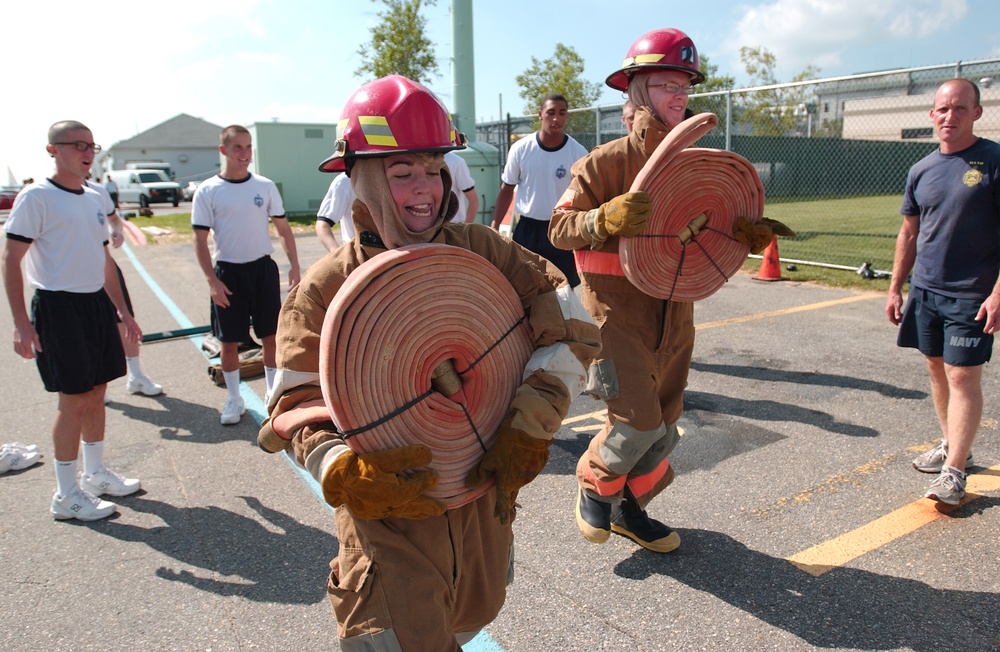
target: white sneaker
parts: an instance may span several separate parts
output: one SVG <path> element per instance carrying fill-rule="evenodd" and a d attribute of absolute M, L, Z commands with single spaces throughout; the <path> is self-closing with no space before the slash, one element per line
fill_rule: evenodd
<path fill-rule="evenodd" d="M 236 424 L 240 421 L 241 417 L 245 412 L 244 400 L 240 399 L 235 400 L 229 399 L 222 408 L 220 422 L 224 425 L 229 425 Z"/>
<path fill-rule="evenodd" d="M 154 382 L 148 377 L 144 375 L 136 376 L 129 375 L 127 381 L 127 391 L 132 394 L 142 394 L 146 396 L 156 396 L 162 394 L 162 386 Z"/>
<path fill-rule="evenodd" d="M 3 446 L 12 447 L 21 451 L 30 452 L 39 452 L 39 447 L 34 444 L 26 444 L 19 442 L 12 442 Z"/>
<path fill-rule="evenodd" d="M 140 489 L 140 480 L 126 478 L 117 473 L 102 466 L 97 472 L 90 476 L 82 475 L 80 482 L 82 489 L 96 496 L 106 495 L 119 496 L 126 496 L 134 493 Z"/>
<path fill-rule="evenodd" d="M 116 512 L 117 504 L 99 498 L 78 487 L 75 491 L 64 497 L 59 495 L 58 491 L 54 494 L 50 510 L 56 520 L 78 519 L 84 521 L 92 521 L 105 518 Z"/>
<path fill-rule="evenodd" d="M 35 450 L 20 447 L 16 444 L 5 444 L 0 447 L 0 475 L 9 471 L 16 471 L 28 468 L 39 462 L 41 458 L 41 454 Z"/>

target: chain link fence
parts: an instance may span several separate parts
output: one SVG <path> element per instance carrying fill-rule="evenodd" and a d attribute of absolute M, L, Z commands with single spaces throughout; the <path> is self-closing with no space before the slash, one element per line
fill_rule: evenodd
<path fill-rule="evenodd" d="M 720 125 L 696 145 L 732 151 L 748 159 L 755 167 L 765 188 L 765 215 L 784 222 L 797 232 L 795 238 L 782 238 L 779 244 L 782 260 L 856 270 L 867 262 L 874 271 L 890 271 L 901 218 L 898 212 L 909 167 L 937 147 L 929 115 L 936 89 L 949 78 L 964 77 L 979 84 L 984 114 L 976 124 L 976 135 L 1000 141 L 1000 58 L 691 95 L 689 106 L 695 112 L 710 111 L 718 116 Z M 620 104 L 572 110 L 566 131 L 588 149 L 625 135 Z M 477 140 L 489 142 L 500 150 L 501 170 L 510 144 L 538 128 L 537 116 L 509 117 L 504 121 L 477 124 Z"/>

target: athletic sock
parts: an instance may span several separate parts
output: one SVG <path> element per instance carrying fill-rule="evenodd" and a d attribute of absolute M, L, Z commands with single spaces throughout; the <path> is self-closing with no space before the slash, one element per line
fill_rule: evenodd
<path fill-rule="evenodd" d="M 140 360 L 139 356 L 126 358 L 127 367 L 129 376 L 138 378 L 143 376 Z"/>
<path fill-rule="evenodd" d="M 73 460 L 65 461 L 55 460 L 55 469 L 57 484 L 57 491 L 59 495 L 65 497 L 74 491 L 78 487 L 77 476 L 77 460 Z"/>
<path fill-rule="evenodd" d="M 224 381 L 228 391 L 230 400 L 236 401 L 240 401 L 240 372 L 238 368 L 237 370 L 223 372 Z"/>
<path fill-rule="evenodd" d="M 104 440 L 93 442 L 83 442 L 82 448 L 83 452 L 84 474 L 88 476 L 92 475 L 102 468 L 103 464 L 103 452 Z"/>
<path fill-rule="evenodd" d="M 273 368 L 265 366 L 264 368 L 266 384 L 266 392 L 269 396 L 274 385 L 274 381 L 276 374 L 276 368 Z"/>

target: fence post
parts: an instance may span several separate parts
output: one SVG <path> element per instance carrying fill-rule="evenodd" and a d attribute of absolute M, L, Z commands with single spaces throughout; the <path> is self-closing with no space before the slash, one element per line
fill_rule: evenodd
<path fill-rule="evenodd" d="M 728 89 L 726 96 L 726 122 L 725 145 L 725 151 L 731 151 L 731 137 L 732 115 L 732 90 Z"/>

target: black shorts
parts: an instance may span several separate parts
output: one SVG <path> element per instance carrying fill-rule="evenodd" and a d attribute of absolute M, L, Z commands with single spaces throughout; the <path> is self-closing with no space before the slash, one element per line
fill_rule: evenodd
<path fill-rule="evenodd" d="M 224 309 L 211 302 L 213 333 L 221 342 L 240 343 L 249 339 L 249 329 L 252 321 L 254 332 L 259 339 L 275 335 L 281 305 L 279 272 L 276 263 L 268 255 L 248 263 L 237 263 L 217 262 L 214 268 L 216 275 L 232 293 L 228 297 L 230 305 Z"/>
<path fill-rule="evenodd" d="M 123 296 L 125 304 L 129 314 L 134 317 L 135 313 L 133 308 L 123 274 L 120 268 L 114 260 L 112 260 L 115 268 L 121 292 Z M 116 315 L 116 319 L 118 323 L 121 323 L 121 319 Z"/>
<path fill-rule="evenodd" d="M 903 314 L 897 338 L 897 346 L 916 348 L 927 357 L 943 357 L 946 364 L 953 366 L 978 366 L 990 361 L 994 336 L 983 333 L 985 319 L 975 322 L 975 317 L 982 303 L 979 299 L 957 299 L 912 286 Z"/>
<path fill-rule="evenodd" d="M 549 241 L 548 232 L 549 222 L 521 216 L 518 220 L 512 235 L 512 240 L 529 250 L 547 259 L 558 267 L 568 281 L 571 287 L 576 287 L 580 282 L 575 265 L 575 261 L 572 251 L 558 249 Z"/>
<path fill-rule="evenodd" d="M 116 311 L 105 291 L 101 290 L 91 293 L 55 292 L 37 289 L 31 303 L 32 322 L 41 341 L 42 351 L 36 354 L 36 363 L 46 391 L 68 394 L 81 394 L 126 374 L 126 366 L 124 353 L 116 321 Z"/>

